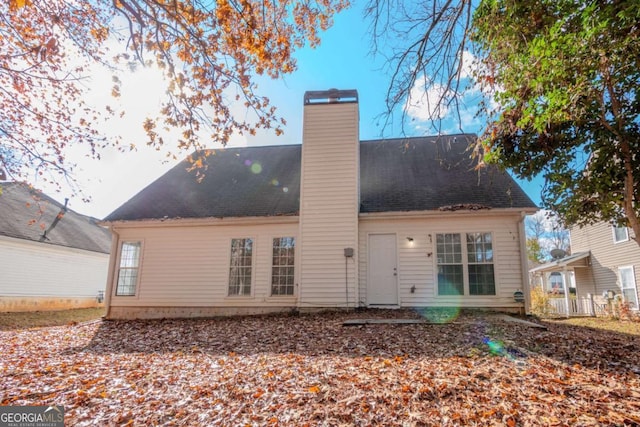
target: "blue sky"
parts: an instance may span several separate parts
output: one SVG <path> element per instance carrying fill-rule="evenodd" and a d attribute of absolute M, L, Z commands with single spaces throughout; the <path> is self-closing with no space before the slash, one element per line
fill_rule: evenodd
<path fill-rule="evenodd" d="M 321 35 L 322 43 L 315 49 L 306 48 L 297 52 L 298 71 L 277 81 L 265 78 L 259 81 L 259 93 L 268 96 L 288 123 L 283 136 L 277 136 L 273 133 L 260 133 L 254 138 L 235 138 L 229 146 L 301 144 L 302 128 L 303 96 L 306 90 L 323 90 L 331 88 L 359 90 L 360 136 L 362 140 L 389 137 L 428 135 L 435 133 L 428 123 L 416 118 L 405 123 L 404 129 L 397 121 L 384 128 L 381 116 L 386 110 L 385 97 L 390 77 L 383 57 L 370 55 L 371 39 L 368 29 L 369 23 L 364 19 L 361 8 L 357 5 L 335 16 L 333 27 Z M 174 165 L 176 161 L 166 162 L 163 155 L 145 147 L 141 123 L 145 115 L 150 115 L 158 103 L 158 95 L 154 95 L 153 85 L 161 80 L 150 70 L 142 70 L 130 76 L 123 76 L 122 103 L 128 110 L 127 117 L 108 123 L 108 131 L 123 133 L 140 139 L 139 151 L 131 153 L 104 152 L 101 161 L 90 161 L 78 154 L 77 179 L 92 199 L 91 203 L 82 203 L 79 197 L 71 197 L 70 207 L 81 213 L 103 218 Z M 94 75 L 91 92 L 98 102 L 109 97 L 110 86 L 101 83 L 106 76 Z M 519 182 L 535 203 L 540 204 L 541 181 Z M 474 106 L 472 101 L 463 128 L 465 132 L 479 132 L 481 128 L 476 120 L 472 119 Z M 459 133 L 458 122 L 445 117 L 443 129 L 448 133 Z M 56 198 L 62 199 L 69 194 L 50 194 Z"/>

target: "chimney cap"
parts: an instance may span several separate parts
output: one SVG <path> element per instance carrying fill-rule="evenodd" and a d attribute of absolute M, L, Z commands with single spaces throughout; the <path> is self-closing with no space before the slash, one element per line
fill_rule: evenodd
<path fill-rule="evenodd" d="M 304 105 L 315 104 L 340 103 L 358 103 L 358 94 L 356 89 L 346 90 L 331 89 L 323 91 L 307 91 L 304 95 Z"/>

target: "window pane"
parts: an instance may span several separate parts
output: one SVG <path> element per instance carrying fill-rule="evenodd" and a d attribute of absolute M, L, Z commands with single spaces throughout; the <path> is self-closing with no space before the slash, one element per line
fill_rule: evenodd
<path fill-rule="evenodd" d="M 229 295 L 251 295 L 252 259 L 252 239 L 232 239 L 231 246 L 230 270 L 229 281 Z"/>
<path fill-rule="evenodd" d="M 469 282 L 469 295 L 495 295 L 495 284 L 493 258 L 492 237 L 491 233 L 468 233 L 466 237 L 467 245 L 467 254 Z"/>
<path fill-rule="evenodd" d="M 633 308 L 638 308 L 638 303 L 635 280 L 633 267 L 624 267 L 619 269 L 620 281 L 621 286 L 623 295 L 626 301 L 630 303 Z"/>
<path fill-rule="evenodd" d="M 273 238 L 273 244 L 272 283 L 271 295 L 294 295 L 294 262 L 295 238 L 291 237 Z"/>
<path fill-rule="evenodd" d="M 463 270 L 462 265 L 442 265 L 438 267 L 438 295 L 463 295 Z"/>
<path fill-rule="evenodd" d="M 137 267 L 138 265 L 141 242 L 123 242 L 121 252 L 120 267 Z"/>
<path fill-rule="evenodd" d="M 134 296 L 136 292 L 139 262 L 140 258 L 141 242 L 123 242 L 121 247 L 120 260 L 120 265 L 118 273 L 118 279 L 116 289 L 116 296 Z"/>
<path fill-rule="evenodd" d="M 469 264 L 469 291 L 470 295 L 495 295 L 494 266 L 491 264 L 477 264 L 473 265 Z"/>
<path fill-rule="evenodd" d="M 491 233 L 469 233 L 467 236 L 467 257 L 469 263 L 488 263 L 493 262 L 492 240 Z"/>
<path fill-rule="evenodd" d="M 449 233 L 445 234 L 436 234 L 436 245 L 438 269 L 438 295 L 464 295 L 464 290 L 461 237 L 459 233 Z"/>
<path fill-rule="evenodd" d="M 628 231 L 626 227 L 615 227 L 614 225 L 614 241 L 616 242 L 620 242 L 628 240 Z"/>

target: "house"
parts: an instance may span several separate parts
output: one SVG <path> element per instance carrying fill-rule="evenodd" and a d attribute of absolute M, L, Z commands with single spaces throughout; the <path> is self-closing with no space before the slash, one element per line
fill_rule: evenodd
<path fill-rule="evenodd" d="M 211 150 L 192 155 L 197 161 L 205 156 L 208 165 L 203 180 L 197 181 L 186 160 L 162 176 L 104 219 L 114 234 L 107 289 L 108 318 L 151 318 L 208 316 L 293 310 L 310 311 L 329 308 L 383 307 L 477 307 L 520 311 L 524 306 L 520 298 L 527 276 L 523 218 L 538 209 L 508 174 L 493 167 L 475 171 L 468 150 L 473 134 L 364 141 L 359 140 L 358 94 L 353 90 L 307 92 L 304 97 L 302 145 L 268 146 Z"/>
<path fill-rule="evenodd" d="M 640 281 L 640 248 L 634 238 L 633 231 L 626 227 L 619 227 L 603 221 L 592 225 L 570 228 L 572 255 L 560 259 L 531 270 L 548 283 L 552 275 L 560 273 L 564 281 L 572 279 L 575 289 L 576 298 L 559 305 L 557 309 L 560 314 L 569 316 L 580 315 L 597 315 L 602 313 L 607 306 L 611 297 L 619 296 L 629 303 L 632 309 L 638 310 L 638 296 L 637 285 Z"/>
<path fill-rule="evenodd" d="M 617 226 L 604 222 L 570 229 L 573 254 L 531 270 L 543 284 L 548 284 L 553 275 L 562 275 L 562 283 L 571 283 L 575 289 L 575 298 L 568 299 L 563 303 L 556 302 L 558 314 L 569 316 L 602 315 L 613 298 L 622 298 L 629 303 L 631 309 L 638 310 L 638 284 L 640 280 L 640 249 L 630 228 Z"/>
<path fill-rule="evenodd" d="M 0 196 L 0 312 L 15 311 L 37 311 L 92 307 L 97 306 L 104 296 L 111 239 L 110 232 L 97 224 L 97 220 L 77 213 L 44 194 L 22 183 L 2 182 L 0 186 L 2 192 Z"/>

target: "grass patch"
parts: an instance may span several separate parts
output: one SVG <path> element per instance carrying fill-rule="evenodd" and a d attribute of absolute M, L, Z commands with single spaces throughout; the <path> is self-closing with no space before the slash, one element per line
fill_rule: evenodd
<path fill-rule="evenodd" d="M 6 330 L 25 329 L 39 327 L 59 326 L 83 322 L 100 318 L 105 314 L 106 309 L 103 307 L 99 308 L 91 308 L 54 311 L 18 312 L 0 313 L 0 330 Z"/>
<path fill-rule="evenodd" d="M 621 333 L 638 336 L 640 336 L 640 322 L 637 322 L 625 320 L 621 320 L 599 317 L 600 318 L 586 317 L 582 318 L 577 316 L 576 318 L 549 320 L 546 321 L 560 324 L 571 325 Z"/>

